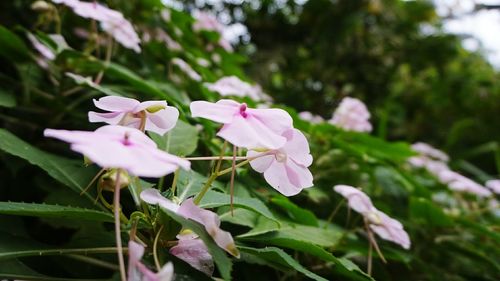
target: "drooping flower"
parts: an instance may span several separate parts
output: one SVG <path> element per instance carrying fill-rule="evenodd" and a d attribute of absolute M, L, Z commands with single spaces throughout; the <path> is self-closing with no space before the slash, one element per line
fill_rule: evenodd
<path fill-rule="evenodd" d="M 124 18 L 122 13 L 104 6 L 96 2 L 84 2 L 76 0 L 52 0 L 54 3 L 63 4 L 71 8 L 75 14 L 85 18 L 93 19 L 99 22 L 102 29 L 111 36 L 124 47 L 131 49 L 138 53 L 141 51 L 139 44 L 140 44 L 140 40 L 131 23 Z"/>
<path fill-rule="evenodd" d="M 169 281 L 173 280 L 174 273 L 173 266 L 171 262 L 166 263 L 160 270 L 159 272 L 155 273 L 140 261 L 145 251 L 144 247 L 140 244 L 134 241 L 130 240 L 128 244 L 129 261 L 128 266 L 128 281 Z"/>
<path fill-rule="evenodd" d="M 75 131 L 46 129 L 43 134 L 47 137 L 51 137 L 59 139 L 66 142 L 71 143 L 71 149 L 84 155 L 98 165 L 104 168 L 118 168 L 123 169 L 136 176 L 153 177 L 160 177 L 173 172 L 180 167 L 186 170 L 190 168 L 190 162 L 160 150 L 159 150 L 154 142 L 139 130 L 120 126 L 108 125 L 100 128 L 95 131 Z"/>
<path fill-rule="evenodd" d="M 216 213 L 201 208 L 195 205 L 192 198 L 187 199 L 179 206 L 161 195 L 157 189 L 145 189 L 140 195 L 141 199 L 148 204 L 157 204 L 161 207 L 170 210 L 187 219 L 193 220 L 203 225 L 208 234 L 211 236 L 216 244 L 230 254 L 236 257 L 239 257 L 239 252 L 230 233 L 221 229 L 220 226 L 221 222 Z"/>
<path fill-rule="evenodd" d="M 426 143 L 421 142 L 417 142 L 417 143 L 412 144 L 411 148 L 416 152 L 422 155 L 439 160 L 444 162 L 448 162 L 449 160 L 449 156 L 441 150 L 437 149 Z"/>
<path fill-rule="evenodd" d="M 259 101 L 264 99 L 262 91 L 260 88 L 243 81 L 235 76 L 228 76 L 222 78 L 218 80 L 214 83 L 205 83 L 206 87 L 210 90 L 218 93 L 224 97 L 229 96 L 248 97 L 254 100 Z"/>
<path fill-rule="evenodd" d="M 401 246 L 405 249 L 409 249 L 411 244 L 409 237 L 407 233 L 400 222 L 388 216 L 374 207 L 369 197 L 364 193 L 358 189 L 347 185 L 336 185 L 333 189 L 347 199 L 349 207 L 359 213 L 365 218 L 369 225 L 370 229 L 374 231 L 380 237 L 385 240 L 391 241 Z"/>
<path fill-rule="evenodd" d="M 190 104 L 190 107 L 193 117 L 200 117 L 224 124 L 220 131 L 216 134 L 236 146 L 251 149 L 277 149 L 283 146 L 287 140 L 282 134 L 287 130 L 292 128 L 292 119 L 286 111 L 279 109 L 256 109 L 248 108 L 245 102 L 241 104 L 232 100 L 222 99 L 215 103 L 203 101 L 195 101 Z"/>
<path fill-rule="evenodd" d="M 370 114 L 366 106 L 363 102 L 358 99 L 349 97 L 345 97 L 341 102 L 338 107 L 335 111 L 332 117 L 328 122 L 334 125 L 349 131 L 365 132 L 369 132 L 372 130 L 372 126 L 369 121 L 370 117 Z"/>
<path fill-rule="evenodd" d="M 500 194 L 500 179 L 496 179 L 494 180 L 490 180 L 485 183 L 485 186 L 489 188 L 492 191 L 497 194 Z"/>
<path fill-rule="evenodd" d="M 444 170 L 437 175 L 441 183 L 447 184 L 450 189 L 456 191 L 461 192 L 465 192 L 469 193 L 474 194 L 480 197 L 487 197 L 491 195 L 491 193 L 488 189 L 483 186 L 464 176 L 456 172 L 449 170 Z"/>
<path fill-rule="evenodd" d="M 320 116 L 307 111 L 303 111 L 298 114 L 300 119 L 307 121 L 313 124 L 318 124 L 324 122 L 324 119 Z"/>
<path fill-rule="evenodd" d="M 179 58 L 174 58 L 171 63 L 177 66 L 189 77 L 193 80 L 196 81 L 200 81 L 203 79 L 202 78 L 188 63 L 183 60 Z"/>
<path fill-rule="evenodd" d="M 166 101 L 152 101 L 140 102 L 134 99 L 115 96 L 106 96 L 94 101 L 95 106 L 103 110 L 109 111 L 109 113 L 99 113 L 91 111 L 87 114 L 90 122 L 104 122 L 113 125 L 120 125 L 153 132 L 163 135 L 174 127 L 178 119 L 179 113 L 175 107 L 168 106 Z"/>
<path fill-rule="evenodd" d="M 177 245 L 171 248 L 169 252 L 173 255 L 189 264 L 194 268 L 208 275 L 208 276 L 212 276 L 214 269 L 214 264 L 213 259 L 209 252 L 207 247 L 199 237 L 193 233 L 185 233 L 177 235 L 178 243 Z"/>
<path fill-rule="evenodd" d="M 309 151 L 309 146 L 306 137 L 298 130 L 294 129 L 290 129 L 281 134 L 288 140 L 283 147 L 275 150 L 268 151 L 262 157 L 259 152 L 249 150 L 246 157 L 255 157 L 260 156 L 250 162 L 251 167 L 259 173 L 264 173 L 264 178 L 270 185 L 281 193 L 286 196 L 292 196 L 298 194 L 302 189 L 313 186 L 313 177 L 308 168 L 312 163 L 313 159 Z"/>

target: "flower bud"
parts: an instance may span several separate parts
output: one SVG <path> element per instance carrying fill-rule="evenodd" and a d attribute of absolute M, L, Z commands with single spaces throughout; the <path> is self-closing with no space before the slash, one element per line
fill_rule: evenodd
<path fill-rule="evenodd" d="M 111 169 L 101 176 L 98 183 L 98 187 L 101 189 L 109 191 L 114 191 L 118 180 L 120 189 L 126 187 L 130 184 L 130 178 L 127 172 L 123 170 L 113 169 Z"/>
<path fill-rule="evenodd" d="M 31 9 L 33 10 L 42 12 L 49 11 L 52 9 L 52 5 L 44 1 L 40 0 L 33 3 L 32 2 Z"/>

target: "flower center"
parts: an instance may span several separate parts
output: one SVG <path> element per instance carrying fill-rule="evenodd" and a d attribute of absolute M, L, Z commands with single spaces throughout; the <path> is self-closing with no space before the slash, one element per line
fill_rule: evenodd
<path fill-rule="evenodd" d="M 370 223 L 377 225 L 379 225 L 383 222 L 382 221 L 380 217 L 376 212 L 372 211 L 370 211 L 366 216 L 366 217 Z"/>
<path fill-rule="evenodd" d="M 287 158 L 287 154 L 282 151 L 277 151 L 277 153 L 275 155 L 276 160 L 281 163 L 282 163 L 286 162 Z"/>
<path fill-rule="evenodd" d="M 239 111 L 240 115 L 245 118 L 249 115 L 246 112 L 247 107 L 246 103 L 242 103 L 244 104 L 241 104 Z"/>
<path fill-rule="evenodd" d="M 122 141 L 122 144 L 126 146 L 128 146 L 132 145 L 132 144 L 129 139 L 130 137 L 128 132 L 126 132 Z"/>

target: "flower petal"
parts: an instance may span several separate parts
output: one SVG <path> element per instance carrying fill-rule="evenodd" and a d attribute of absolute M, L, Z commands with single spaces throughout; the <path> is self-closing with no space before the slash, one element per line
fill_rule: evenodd
<path fill-rule="evenodd" d="M 145 128 L 145 130 L 154 132 L 163 135 L 175 127 L 179 116 L 179 111 L 174 107 L 168 106 L 164 109 L 153 113 L 146 113 L 147 118 Z"/>
<path fill-rule="evenodd" d="M 157 189 L 150 188 L 145 190 L 140 193 L 140 198 L 145 202 L 152 205 L 158 205 L 163 208 L 167 209 L 174 212 L 178 212 L 179 206 L 163 196 L 160 193 Z"/>
<path fill-rule="evenodd" d="M 116 96 L 106 96 L 97 100 L 93 100 L 96 107 L 101 109 L 104 110 L 112 112 L 127 112 L 131 111 L 137 106 L 140 104 L 137 100 L 129 98 Z"/>
<path fill-rule="evenodd" d="M 297 163 L 302 165 L 306 167 L 311 166 L 313 159 L 310 153 L 309 144 L 306 138 L 303 133 L 296 129 L 286 130 L 283 136 L 287 137 L 287 141 L 283 148 L 286 153 L 288 157 L 290 157 Z"/>
<path fill-rule="evenodd" d="M 104 122 L 111 125 L 118 125 L 125 115 L 127 113 L 119 112 L 101 113 L 90 111 L 89 113 L 88 111 L 88 116 L 89 122 L 95 123 L 98 122 Z"/>
<path fill-rule="evenodd" d="M 190 265 L 194 268 L 204 273 L 209 276 L 212 276 L 214 269 L 214 264 L 212 256 L 210 255 L 206 246 L 200 238 L 194 238 L 189 235 L 177 235 L 179 240 L 177 245 L 171 248 L 169 252 L 173 255 L 184 261 Z"/>
<path fill-rule="evenodd" d="M 365 214 L 375 209 L 369 197 L 364 193 L 358 189 L 351 186 L 345 185 L 336 185 L 334 188 L 335 192 L 340 194 L 348 200 L 348 204 L 350 208 L 361 214 Z"/>
<path fill-rule="evenodd" d="M 262 156 L 251 161 L 250 162 L 251 167 L 256 171 L 260 173 L 262 173 L 266 171 L 272 163 L 275 158 L 274 154 L 272 154 L 268 155 Z M 261 153 L 255 151 L 249 150 L 247 153 L 247 157 L 254 157 L 260 155 Z"/>
<path fill-rule="evenodd" d="M 273 161 L 269 167 L 264 173 L 264 177 L 267 182 L 275 189 L 281 193 L 286 196 L 292 196 L 298 194 L 303 188 L 299 186 L 293 184 L 290 180 L 289 176 L 292 175 L 294 181 L 297 185 L 298 181 L 298 175 L 296 175 L 291 171 L 290 175 L 284 163 L 281 163 L 277 161 Z"/>
<path fill-rule="evenodd" d="M 212 103 L 204 101 L 195 101 L 190 104 L 190 109 L 193 117 L 200 117 L 208 119 L 217 122 L 226 124 L 231 122 L 235 114 L 237 114 L 240 104 L 236 102 L 229 100 L 221 100 L 216 103 Z"/>
<path fill-rule="evenodd" d="M 281 109 L 277 109 L 273 108 L 269 109 L 256 109 L 248 108 L 247 110 L 249 114 L 255 117 L 271 131 L 275 133 L 280 135 L 287 130 L 293 128 L 293 120 L 289 114 L 285 111 Z"/>

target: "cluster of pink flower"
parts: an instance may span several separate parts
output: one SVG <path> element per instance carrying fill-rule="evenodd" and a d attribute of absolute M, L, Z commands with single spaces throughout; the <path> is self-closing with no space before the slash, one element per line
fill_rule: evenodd
<path fill-rule="evenodd" d="M 232 52 L 233 48 L 228 40 L 224 38 L 224 34 L 225 26 L 220 23 L 214 15 L 206 12 L 201 11 L 197 11 L 194 15 L 196 20 L 193 26 L 193 31 L 210 31 L 219 33 L 220 37 L 218 45 L 228 52 Z"/>
<path fill-rule="evenodd" d="M 409 249 L 411 244 L 410 239 L 407 233 L 400 222 L 388 216 L 374 207 L 369 197 L 359 189 L 346 185 L 336 185 L 333 189 L 347 199 L 349 207 L 359 213 L 364 217 L 366 223 L 369 228 L 368 231 L 373 231 L 383 239 L 386 240 L 391 241 L 401 246 L 405 249 Z"/>
<path fill-rule="evenodd" d="M 260 86 L 256 85 L 252 85 L 248 83 L 243 81 L 239 78 L 235 76 L 228 76 L 219 79 L 214 83 L 206 83 L 206 87 L 210 90 L 219 93 L 222 97 L 231 96 L 244 97 L 248 97 L 256 101 L 269 101 L 272 99 L 263 92 Z"/>
<path fill-rule="evenodd" d="M 408 162 L 411 166 L 419 168 L 424 168 L 431 174 L 438 178 L 440 182 L 447 185 L 452 190 L 460 192 L 465 192 L 474 194 L 480 197 L 487 197 L 492 195 L 491 191 L 487 188 L 464 176 L 450 169 L 447 163 L 449 160 L 449 156 L 445 153 L 425 143 L 418 142 L 412 145 L 412 149 L 420 155 L 408 158 Z"/>
<path fill-rule="evenodd" d="M 366 132 L 372 132 L 372 126 L 369 121 L 370 117 L 370 113 L 364 103 L 358 99 L 349 97 L 345 97 L 341 102 L 338 107 L 333 114 L 332 118 L 328 122 L 334 125 L 349 131 Z"/>

